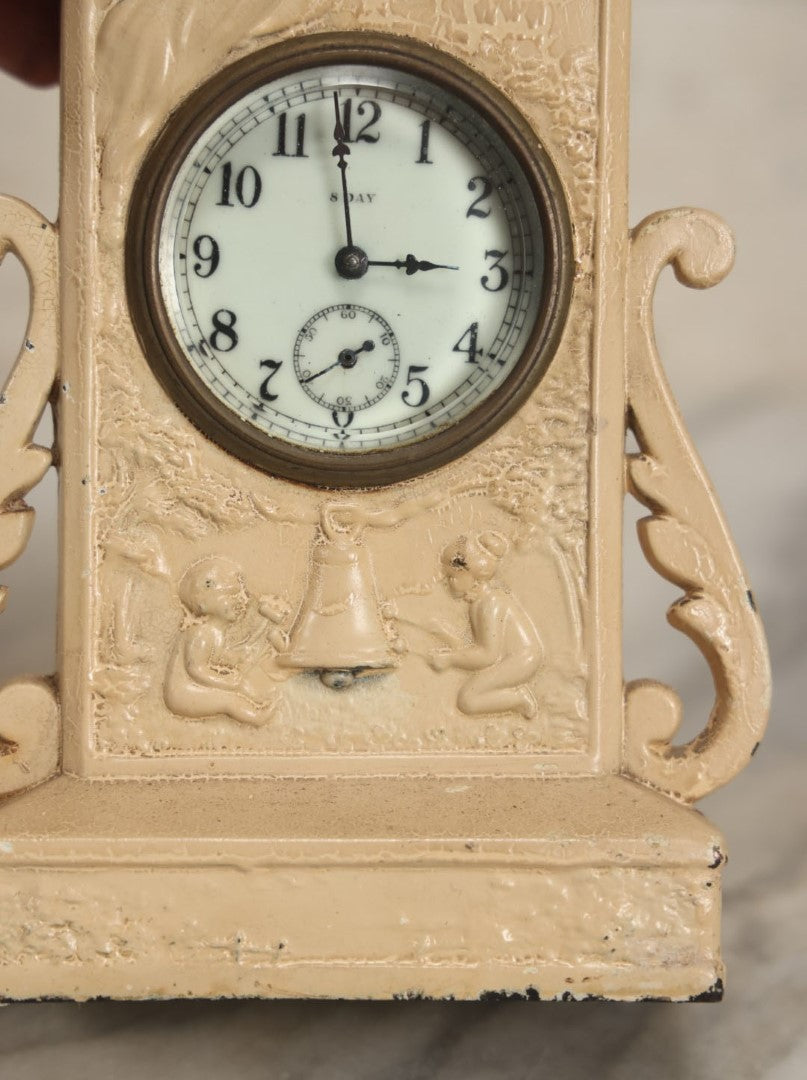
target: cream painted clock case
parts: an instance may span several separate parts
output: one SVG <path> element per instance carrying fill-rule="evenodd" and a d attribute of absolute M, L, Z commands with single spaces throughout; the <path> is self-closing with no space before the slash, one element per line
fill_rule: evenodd
<path fill-rule="evenodd" d="M 721 835 L 687 805 L 731 778 L 748 760 L 764 730 L 768 674 L 764 643 L 750 590 L 702 468 L 682 426 L 655 353 L 650 313 L 656 277 L 668 263 L 686 285 L 708 287 L 729 272 L 734 250 L 726 226 L 709 213 L 683 209 L 652 216 L 631 232 L 626 219 L 627 0 L 517 0 L 503 4 L 329 2 L 78 0 L 64 14 L 62 198 L 57 227 L 17 200 L 0 200 L 0 247 L 23 260 L 33 284 L 28 336 L 0 404 L 0 559 L 5 565 L 22 552 L 34 517 L 22 500 L 53 458 L 29 440 L 49 399 L 57 417 L 61 512 L 60 668 L 53 680 L 19 679 L 0 690 L 0 984 L 3 996 L 478 996 L 718 998 L 722 988 L 719 931 Z M 714 712 L 692 744 L 673 745 L 681 708 L 674 690 L 651 680 L 624 686 L 621 671 L 621 519 L 626 489 L 650 509 L 639 530 L 648 561 L 684 592 L 667 617 L 701 649 L 716 681 Z M 640 452 L 625 455 L 628 428 Z"/>

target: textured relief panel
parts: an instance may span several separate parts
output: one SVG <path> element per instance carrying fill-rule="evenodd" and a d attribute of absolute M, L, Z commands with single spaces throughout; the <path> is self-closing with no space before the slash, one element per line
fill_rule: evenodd
<path fill-rule="evenodd" d="M 216 4 L 199 3 L 181 14 L 169 5 L 128 0 L 98 13 L 96 148 L 103 178 L 97 191 L 99 289 L 92 394 L 99 452 L 92 476 L 95 653 L 92 663 L 92 746 L 103 755 L 250 754 L 585 751 L 589 744 L 586 641 L 587 527 L 595 180 L 599 67 L 596 52 L 598 5 L 513 5 L 336 3 L 308 5 L 304 24 L 298 18 L 299 4 L 235 3 L 223 34 Z M 340 497 L 289 484 L 243 466 L 195 431 L 156 384 L 137 344 L 124 298 L 123 249 L 128 197 L 140 163 L 171 108 L 212 72 L 252 50 L 291 34 L 357 28 L 418 35 L 473 65 L 508 94 L 539 131 L 566 187 L 574 226 L 576 281 L 567 329 L 547 375 L 519 414 L 481 447 L 439 472 L 380 491 Z M 477 550 L 493 537 L 495 565 L 455 596 L 443 555 L 452 547 Z M 123 41 L 145 42 L 132 69 L 120 63 Z M 504 79 L 501 54 L 513 57 Z"/>
<path fill-rule="evenodd" d="M 570 426 L 565 438 L 584 440 L 584 418 L 533 403 L 516 422 L 486 471 L 471 480 L 457 467 L 450 480 L 413 484 L 423 495 L 336 500 L 332 494 L 287 509 L 238 493 L 219 473 L 196 473 L 189 461 L 182 472 L 160 476 L 141 468 L 105 484 L 104 505 L 111 522 L 102 539 L 99 668 L 93 679 L 99 748 L 110 753 L 241 752 L 300 753 L 320 751 L 578 749 L 586 743 L 585 670 L 580 563 L 585 521 L 580 515 L 554 518 L 551 495 L 562 476 L 539 467 L 546 457 L 559 461 L 544 445 L 554 422 Z M 219 522 L 223 507 L 228 507 L 228 529 Z M 112 427 L 125 439 L 125 424 Z"/>

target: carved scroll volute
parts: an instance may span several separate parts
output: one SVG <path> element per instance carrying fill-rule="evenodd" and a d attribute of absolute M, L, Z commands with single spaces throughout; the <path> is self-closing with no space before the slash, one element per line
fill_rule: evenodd
<path fill-rule="evenodd" d="M 654 338 L 652 304 L 660 270 L 671 263 L 680 282 L 701 289 L 721 282 L 733 265 L 734 247 L 731 232 L 718 217 L 702 210 L 679 209 L 650 216 L 633 231 L 629 269 L 627 390 L 629 423 L 641 451 L 627 458 L 627 489 L 653 513 L 637 524 L 644 555 L 657 572 L 686 592 L 667 612 L 670 625 L 688 635 L 705 656 L 713 675 L 716 699 L 706 728 L 686 746 L 671 743 L 682 717 L 681 700 L 670 687 L 643 679 L 626 685 L 624 770 L 686 803 L 700 798 L 727 782 L 747 764 L 765 730 L 769 708 L 770 672 L 764 635 L 744 571 L 703 466 L 687 434 L 658 357 Z"/>
<path fill-rule="evenodd" d="M 13 370 L 0 397 L 0 570 L 14 561 L 24 550 L 33 525 L 34 511 L 24 503 L 24 495 L 38 483 L 52 462 L 51 451 L 30 442 L 47 403 L 58 369 L 58 254 L 56 229 L 26 203 L 0 195 L 0 262 L 9 251 L 18 257 L 28 273 L 31 295 L 29 320 L 25 339 Z M 0 795 L 14 792 L 46 779 L 58 766 L 59 738 L 59 711 L 55 691 L 51 681 L 30 678 L 14 680 L 0 688 Z M 0 613 L 5 607 L 6 589 L 0 586 Z"/>

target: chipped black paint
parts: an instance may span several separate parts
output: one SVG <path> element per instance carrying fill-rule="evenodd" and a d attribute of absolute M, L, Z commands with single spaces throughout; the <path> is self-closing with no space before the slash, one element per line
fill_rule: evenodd
<path fill-rule="evenodd" d="M 517 991 L 506 991 L 502 990 L 498 991 L 491 990 L 481 992 L 479 996 L 479 1001 L 484 1002 L 521 1001 L 541 1001 L 539 990 L 532 986 L 528 986 L 523 992 Z"/>
<path fill-rule="evenodd" d="M 707 990 L 686 998 L 675 998 L 668 996 L 644 996 L 633 998 L 612 997 L 598 994 L 576 994 L 567 990 L 561 996 L 542 999 L 537 989 L 530 986 L 525 992 L 485 991 L 480 994 L 478 1002 L 533 1001 L 549 1003 L 568 1002 L 593 1002 L 631 1004 L 644 1003 L 669 1003 L 673 1004 L 719 1002 L 723 999 L 724 987 L 722 979 L 718 978 Z M 412 990 L 392 994 L 390 1000 L 398 1002 L 415 1002 L 473 1004 L 471 999 L 458 999 L 453 995 L 431 995 L 419 990 Z M 199 1000 L 191 990 L 183 993 L 153 994 L 143 998 L 113 998 L 103 995 L 93 996 L 92 1001 L 103 1002 L 157 1001 L 162 1002 L 182 1001 L 190 999 Z M 74 999 L 59 995 L 43 995 L 27 998 L 0 996 L 0 1007 L 25 1001 L 40 1002 L 68 1002 L 75 1004 Z M 304 1001 L 327 1003 L 342 1002 L 351 1004 L 368 999 L 340 996 L 324 996 L 310 995 Z M 255 994 L 223 994 L 214 1000 L 267 1002 L 267 997 Z M 270 1000 L 300 1003 L 300 997 L 279 994 Z"/>
<path fill-rule="evenodd" d="M 452 1002 L 456 1000 L 454 994 L 440 995 L 431 995 L 419 990 L 411 990 L 403 992 L 394 993 L 391 1000 L 398 1001 L 417 1001 L 440 1002 Z"/>
<path fill-rule="evenodd" d="M 746 593 L 747 598 L 749 605 L 754 612 L 758 611 L 756 605 L 752 592 L 749 588 Z"/>
<path fill-rule="evenodd" d="M 726 861 L 726 857 L 716 845 L 713 849 L 714 861 L 708 865 L 710 869 L 718 868 L 722 863 Z"/>
<path fill-rule="evenodd" d="M 717 1002 L 722 1001 L 724 993 L 724 986 L 722 978 L 718 978 L 712 986 L 707 990 L 698 995 L 693 996 L 689 1000 L 694 1003 L 701 1002 Z"/>

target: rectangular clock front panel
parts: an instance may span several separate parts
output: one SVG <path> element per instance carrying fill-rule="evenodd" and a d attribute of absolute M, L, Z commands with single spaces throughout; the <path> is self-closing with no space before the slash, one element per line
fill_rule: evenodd
<path fill-rule="evenodd" d="M 603 28 L 608 8 L 595 3 L 430 4 L 410 2 L 244 2 L 227 9 L 210 2 L 169 5 L 151 0 L 99 4 L 83 0 L 67 23 L 65 134 L 67 152 L 61 218 L 64 274 L 63 517 L 65 536 L 63 641 L 65 768 L 86 774 L 307 773 L 367 771 L 584 772 L 610 766 L 619 737 L 618 531 L 621 447 L 591 419 L 607 405 L 620 423 L 619 297 L 611 336 L 597 262 L 618 277 L 622 253 L 612 239 L 623 226 L 622 160 L 600 131 L 608 105 L 621 118 L 624 70 L 610 89 L 606 63 L 617 48 Z M 293 35 L 359 29 L 418 37 L 467 63 L 505 92 L 539 133 L 565 188 L 574 235 L 574 292 L 567 324 L 548 372 L 516 415 L 481 445 L 434 472 L 376 490 L 325 491 L 279 479 L 239 461 L 197 430 L 156 380 L 133 329 L 123 273 L 129 199 L 144 157 L 174 107 L 214 73 L 251 52 Z M 593 521 L 603 522 L 598 546 L 610 580 L 591 561 Z M 600 670 L 604 641 L 615 670 Z"/>

